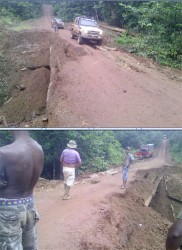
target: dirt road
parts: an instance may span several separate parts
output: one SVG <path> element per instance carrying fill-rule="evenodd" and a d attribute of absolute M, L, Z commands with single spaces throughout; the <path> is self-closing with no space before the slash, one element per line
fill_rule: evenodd
<path fill-rule="evenodd" d="M 59 37 L 74 46 L 74 50 L 82 50 L 83 56 L 79 56 L 75 59 L 66 61 L 64 65 L 59 66 L 56 62 L 60 60 L 59 48 L 53 46 L 53 51 L 52 68 L 57 67 L 57 77 L 53 74 L 51 81 L 52 84 L 49 90 L 49 94 L 48 114 L 50 127 L 178 127 L 182 126 L 182 122 L 180 114 L 182 106 L 182 101 L 181 97 L 182 85 L 177 81 L 172 79 L 172 73 L 169 69 L 156 66 L 150 61 L 139 57 L 135 57 L 131 54 L 118 51 L 103 51 L 95 49 L 87 44 L 79 46 L 76 40 L 71 40 L 69 30 L 59 30 Z M 44 28 L 46 27 L 51 11 L 49 6 L 45 6 L 45 14 Z"/>
<path fill-rule="evenodd" d="M 159 156 L 147 161 L 136 162 L 131 169 L 129 173 L 129 182 L 126 196 L 122 196 L 121 183 L 121 173 L 113 175 L 107 174 L 94 174 L 90 179 L 82 179 L 75 184 L 71 191 L 71 196 L 70 200 L 64 201 L 61 197 L 63 190 L 63 183 L 58 181 L 48 181 L 40 189 L 40 183 L 35 194 L 37 207 L 41 215 L 41 219 L 38 225 L 39 242 L 40 250 L 52 250 L 103 249 L 127 249 L 132 250 L 136 249 L 145 250 L 160 250 L 164 249 L 164 240 L 169 222 L 156 213 L 151 209 L 144 206 L 144 200 L 148 198 L 155 182 L 162 174 L 162 168 L 165 161 L 164 154 L 159 153 Z M 160 152 L 166 151 L 166 141 L 164 141 Z M 144 226 L 139 230 L 139 224 Z M 149 243 L 154 240 L 152 245 Z M 136 173 L 139 169 L 139 174 Z"/>
<path fill-rule="evenodd" d="M 48 5 L 44 5 L 44 15 L 40 19 L 27 22 L 31 29 L 18 32 L 9 31 L 3 36 L 7 38 L 0 42 L 0 49 L 9 62 L 10 68 L 8 72 L 10 76 L 8 83 L 11 84 L 12 96 L 4 104 L 0 109 L 0 117 L 5 117 L 6 122 L 8 127 L 52 127 L 57 128 L 106 127 L 119 127 L 123 128 L 132 127 L 182 127 L 181 111 L 182 107 L 182 102 L 181 95 L 182 91 L 181 78 L 181 71 L 158 66 L 151 61 L 120 50 L 117 51 L 107 50 L 105 46 L 114 46 L 114 40 L 108 31 L 104 29 L 105 37 L 103 45 L 99 50 L 88 44 L 79 45 L 76 39 L 70 39 L 69 24 L 66 24 L 66 28 L 55 34 L 50 24 L 52 8 Z M 26 69 L 29 66 L 40 66 L 34 70 Z M 19 85 L 25 86 L 23 90 L 19 90 Z M 7 126 L 1 122 L 0 127 Z"/>

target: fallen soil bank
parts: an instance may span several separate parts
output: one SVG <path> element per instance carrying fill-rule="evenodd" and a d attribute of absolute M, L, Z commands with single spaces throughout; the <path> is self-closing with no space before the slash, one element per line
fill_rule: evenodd
<path fill-rule="evenodd" d="M 40 184 L 36 194 L 37 206 L 42 218 L 39 225 L 40 250 L 61 249 L 87 249 L 91 250 L 96 249 L 123 249 L 132 250 L 136 249 L 149 250 L 163 250 L 164 248 L 166 233 L 170 223 L 167 219 L 149 207 L 144 206 L 145 201 L 150 195 L 162 173 L 164 171 L 160 168 L 151 170 L 139 170 L 135 176 L 130 172 L 130 179 L 134 180 L 130 184 L 126 196 L 122 194 L 120 187 L 121 180 L 120 174 L 112 175 L 101 175 L 85 180 L 81 180 L 73 187 L 71 200 L 65 202 L 61 200 L 61 195 L 63 191 L 63 184 L 58 181 L 45 181 L 46 185 Z M 54 229 L 51 232 L 45 228 L 47 224 Z M 140 163 L 141 167 L 145 165 Z"/>
<path fill-rule="evenodd" d="M 69 249 L 80 250 L 86 249 L 93 250 L 110 250 L 114 249 L 141 250 L 163 250 L 165 247 L 165 242 L 167 231 L 171 223 L 167 218 L 168 214 L 161 211 L 157 212 L 158 203 L 154 204 L 154 209 L 145 205 L 147 201 L 152 199 L 151 195 L 155 196 L 154 190 L 158 191 L 157 186 L 162 178 L 168 176 L 177 176 L 180 181 L 182 178 L 181 166 L 174 167 L 174 166 L 165 165 L 164 160 L 168 157 L 166 153 L 166 144 L 164 141 L 158 156 L 148 160 L 144 160 L 134 163 L 129 172 L 129 180 L 127 192 L 125 195 L 121 188 L 121 171 L 119 167 L 112 170 L 87 176 L 88 178 L 78 178 L 74 186 L 71 190 L 71 198 L 67 201 L 62 200 L 61 196 L 63 193 L 63 181 L 49 181 L 42 178 L 37 185 L 35 194 L 37 207 L 41 215 L 41 219 L 38 224 L 39 244 L 41 250 L 60 249 L 71 250 Z M 179 197 L 181 194 L 180 183 L 173 180 L 173 189 Z M 166 205 L 166 199 L 165 190 L 161 189 L 159 200 L 162 200 L 161 206 Z M 167 204 L 166 211 L 171 208 Z M 167 189 L 172 191 L 169 184 Z M 176 212 L 179 212 L 179 206 Z"/>
<path fill-rule="evenodd" d="M 182 127 L 181 116 L 182 102 L 181 97 L 182 85 L 180 84 L 181 76 L 181 71 L 159 66 L 152 61 L 126 52 L 122 50 L 111 50 L 107 48 L 114 45 L 114 35 L 106 31 L 105 36 L 104 46 L 97 48 L 89 44 L 78 45 L 76 40 L 70 38 L 69 26 L 55 34 L 51 28 L 50 22 L 51 18 L 51 7 L 45 4 L 43 17 L 30 23 L 32 27 L 31 31 L 14 32 L 10 31 L 5 43 L 0 42 L 0 50 L 10 63 L 10 80 L 7 82 L 12 89 L 12 99 L 9 99 L 0 109 L 0 116 L 4 116 L 8 127 L 60 127 L 64 128 L 81 127 L 167 127 Z M 29 66 L 40 66 L 47 65 L 51 68 L 43 67 L 30 72 L 30 68 L 21 72 L 20 69 Z M 3 119 L 0 126 L 5 128 L 5 123 Z M 51 48 L 51 59 L 50 56 L 50 46 Z"/>
<path fill-rule="evenodd" d="M 8 38 L 2 49 L 5 56 L 7 60 L 11 62 L 11 70 L 9 80 L 9 84 L 11 89 L 12 97 L 4 103 L 4 104 L 1 108 L 1 115 L 4 115 L 8 127 L 23 127 L 27 125 L 34 127 L 44 127 L 45 123 L 41 121 L 40 117 L 44 117 L 46 110 L 46 103 L 48 86 L 50 81 L 50 71 L 46 65 L 49 65 L 50 51 L 50 43 L 53 38 L 53 33 L 44 32 L 28 31 L 26 32 L 12 33 L 8 34 Z M 1 127 L 4 127 L 4 124 L 1 124 Z M 36 68 L 31 68 L 33 66 Z M 40 119 L 35 119 L 38 117 Z"/>

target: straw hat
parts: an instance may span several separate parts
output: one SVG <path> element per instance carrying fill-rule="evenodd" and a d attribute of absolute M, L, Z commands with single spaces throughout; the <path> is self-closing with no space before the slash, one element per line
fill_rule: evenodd
<path fill-rule="evenodd" d="M 75 141 L 74 140 L 70 140 L 67 145 L 68 147 L 74 149 L 72 148 L 77 148 L 77 145 Z"/>

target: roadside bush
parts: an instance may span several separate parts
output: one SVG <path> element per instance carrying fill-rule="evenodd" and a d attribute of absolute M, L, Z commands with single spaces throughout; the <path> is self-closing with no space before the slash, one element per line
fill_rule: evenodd
<path fill-rule="evenodd" d="M 8 73 L 10 69 L 9 68 L 9 64 L 6 60 L 1 54 L 0 56 L 0 106 L 6 101 L 7 101 L 10 96 L 9 88 L 7 83 L 8 81 Z"/>
<path fill-rule="evenodd" d="M 15 1 L 4 1 L 0 3 L 0 19 L 2 23 L 5 22 L 8 24 L 8 22 L 10 22 L 9 24 L 12 24 L 12 21 L 22 20 L 26 20 L 40 16 L 42 14 L 41 7 L 42 9 L 42 5 L 41 2 L 35 0 L 29 1 L 19 1 L 13 0 Z"/>
<path fill-rule="evenodd" d="M 13 24 L 14 23 L 15 23 L 20 20 L 19 18 L 14 15 L 11 11 L 3 7 L 4 8 L 0 8 L 0 24 L 2 27 L 7 26 L 9 26 Z"/>
<path fill-rule="evenodd" d="M 178 148 L 180 147 L 176 144 L 174 144 L 174 145 L 170 147 L 170 153 L 173 160 L 176 164 L 181 164 L 182 162 L 182 152 L 181 148 Z"/>

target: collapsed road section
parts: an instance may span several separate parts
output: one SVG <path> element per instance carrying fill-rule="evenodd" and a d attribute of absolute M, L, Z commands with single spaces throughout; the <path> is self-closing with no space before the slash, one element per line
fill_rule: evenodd
<path fill-rule="evenodd" d="M 3 45 L 1 44 L 4 57 L 8 60 L 11 66 L 8 75 L 7 86 L 9 90 L 9 96 L 0 109 L 0 115 L 3 119 L 0 125 L 2 127 L 44 127 L 46 124 L 42 120 L 46 111 L 46 103 L 48 86 L 50 81 L 50 71 L 49 62 L 50 56 L 49 52 L 50 44 L 53 39 L 52 32 L 25 31 L 23 32 L 14 33 L 12 32 L 7 34 Z"/>
<path fill-rule="evenodd" d="M 165 247 L 165 242 L 167 231 L 171 223 L 169 216 L 172 214 L 171 205 L 171 201 L 173 205 L 174 211 L 179 212 L 180 207 L 170 199 L 166 193 L 166 188 L 161 187 L 166 179 L 168 192 L 180 200 L 181 193 L 181 183 L 182 175 L 181 166 L 165 165 L 163 160 L 165 155 L 165 145 L 162 146 L 158 156 L 149 159 L 136 162 L 129 171 L 129 185 L 125 195 L 120 187 L 121 183 L 121 170 L 118 168 L 108 171 L 90 175 L 85 178 L 80 178 L 76 180 L 69 202 L 65 202 L 59 197 L 63 191 L 63 185 L 62 181 L 58 181 L 40 180 L 36 190 L 36 194 L 37 206 L 42 216 L 42 220 L 38 226 L 40 250 L 49 249 L 49 246 L 56 250 L 62 248 L 66 250 L 70 249 L 81 250 L 85 249 L 90 250 L 110 249 L 127 250 L 163 250 Z M 53 232 L 47 229 L 47 220 L 54 229 Z M 166 213 L 157 209 L 162 208 Z M 54 238 L 58 233 L 59 237 Z M 161 200 L 161 204 L 157 203 Z M 46 200 L 46 206 L 44 205 Z"/>
<path fill-rule="evenodd" d="M 69 45 L 63 40 L 57 37 L 53 32 L 46 31 L 30 30 L 32 31 L 14 32 L 6 33 L 4 41 L 0 46 L 4 56 L 9 65 L 8 77 L 6 85 L 9 93 L 0 109 L 0 127 L 49 127 L 49 119 L 51 120 L 51 115 L 54 110 L 53 105 L 60 100 L 62 95 L 56 88 L 58 80 L 61 78 L 61 68 L 63 64 L 71 59 L 74 60 L 75 57 L 83 53 L 82 49 L 75 50 L 73 46 Z M 57 100 L 52 101 L 50 96 L 55 90 L 57 93 Z M 52 81 L 54 85 L 52 89 Z"/>

